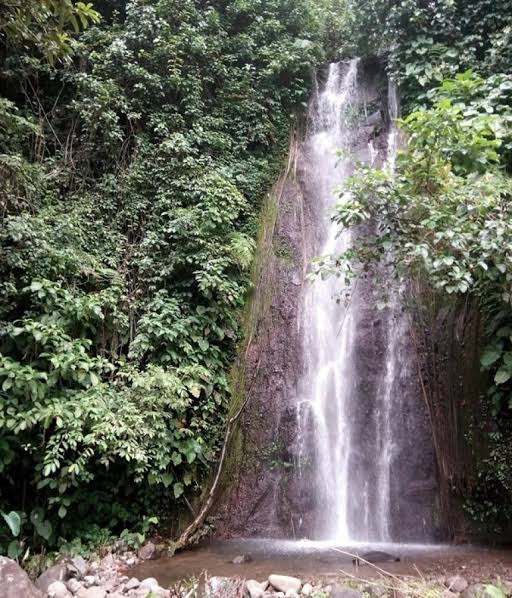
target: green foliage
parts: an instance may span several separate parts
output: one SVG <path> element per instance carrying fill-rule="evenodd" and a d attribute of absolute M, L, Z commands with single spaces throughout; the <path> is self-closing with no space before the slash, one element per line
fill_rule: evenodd
<path fill-rule="evenodd" d="M 512 19 L 512 3 L 508 0 L 437 0 L 433 2 L 424 2 L 420 0 L 403 0 L 396 2 L 389 0 L 367 0 L 363 2 L 355 0 L 350 2 L 355 43 L 359 54 L 377 53 L 387 55 L 389 71 L 393 78 L 401 84 L 402 98 L 406 106 L 418 106 L 425 102 L 428 91 L 446 79 L 454 77 L 458 72 L 471 68 L 487 76 L 497 72 L 509 72 L 511 63 L 510 42 Z"/>
<path fill-rule="evenodd" d="M 102 539 L 104 533 L 146 534 L 132 531 L 147 513 L 159 513 L 175 522 L 199 495 L 219 452 L 230 393 L 228 375 L 241 334 L 240 318 L 248 288 L 259 205 L 277 172 L 295 114 L 307 100 L 311 67 L 323 58 L 321 43 L 328 35 L 319 7 L 308 0 L 286 0 L 202 3 L 198 0 L 131 0 L 120 18 L 112 18 L 112 1 L 96 2 L 97 9 L 111 11 L 101 27 L 90 27 L 73 42 L 74 59 L 54 67 L 39 53 L 67 52 L 67 28 L 77 17 L 79 29 L 97 20 L 88 4 L 66 2 L 8 4 L 11 53 L 0 74 L 6 96 L 0 99 L 0 172 L 7 183 L 0 192 L 0 469 L 4 483 L 0 491 L 0 508 L 27 513 L 43 507 L 44 519 L 36 527 L 35 544 L 90 547 L 91 520 Z M 33 521 L 22 514 L 23 539 Z M 8 542 L 7 527 L 0 544 Z"/>
<path fill-rule="evenodd" d="M 448 295 L 469 295 L 477 300 L 487 323 L 488 346 L 482 352 L 481 363 L 491 379 L 487 400 L 488 420 L 479 422 L 488 438 L 488 455 L 478 455 L 478 471 L 472 496 L 465 504 L 472 517 L 496 533 L 511 516 L 512 480 L 512 456 L 510 452 L 510 410 L 512 406 L 512 302 L 510 291 L 512 276 L 512 181 L 503 168 L 509 167 L 511 128 L 509 84 L 503 76 L 495 75 L 486 80 L 467 72 L 445 82 L 430 94 L 431 108 L 412 113 L 400 122 L 408 146 L 398 155 L 396 174 L 364 168 L 348 182 L 334 218 L 341 226 L 350 227 L 371 220 L 377 226 L 377 235 L 372 241 L 361 237 L 349 254 L 324 259 L 319 272 L 351 260 L 367 261 L 393 258 L 399 268 L 419 276 L 439 292 Z"/>
<path fill-rule="evenodd" d="M 73 41 L 70 35 L 71 32 L 77 33 L 86 28 L 92 23 L 98 23 L 100 19 L 99 13 L 94 10 L 92 4 L 80 1 L 62 0 L 0 0 L 0 41 L 6 41 L 16 46 L 34 45 L 52 63 L 58 58 L 68 56 L 73 50 Z"/>
<path fill-rule="evenodd" d="M 500 587 L 496 585 L 491 584 L 487 584 L 484 589 L 484 593 L 488 595 L 491 598 L 506 598 L 506 591 L 504 590 Z"/>
<path fill-rule="evenodd" d="M 21 519 L 18 513 L 12 510 L 9 514 L 1 513 L 13 536 L 18 536 L 20 532 L 21 526 Z"/>

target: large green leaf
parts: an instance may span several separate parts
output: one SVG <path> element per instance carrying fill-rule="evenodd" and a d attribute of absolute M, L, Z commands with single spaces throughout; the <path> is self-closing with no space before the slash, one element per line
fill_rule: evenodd
<path fill-rule="evenodd" d="M 485 586 L 485 596 L 489 598 L 506 598 L 506 594 L 499 588 L 493 585 L 489 585 Z"/>
<path fill-rule="evenodd" d="M 38 534 L 46 540 L 48 541 L 51 535 L 52 531 L 52 526 L 50 522 L 46 520 L 47 521 L 43 521 L 37 525 L 36 526 L 36 530 Z"/>
<path fill-rule="evenodd" d="M 182 483 L 178 482 L 174 484 L 173 488 L 174 496 L 175 498 L 179 498 L 183 493 L 184 491 L 184 487 Z"/>
<path fill-rule="evenodd" d="M 7 552 L 8 557 L 12 559 L 16 559 L 20 556 L 23 551 L 23 547 L 19 541 L 18 540 L 14 540 L 9 544 Z"/>
<path fill-rule="evenodd" d="M 13 536 L 17 537 L 19 535 L 21 528 L 21 519 L 18 513 L 14 511 L 9 512 L 11 513 L 6 514 L 3 512 L 1 512 L 2 516 L 6 522 Z"/>
<path fill-rule="evenodd" d="M 482 356 L 480 361 L 482 366 L 486 368 L 496 362 L 500 357 L 502 353 L 502 349 L 498 347 L 487 347 Z"/>
<path fill-rule="evenodd" d="M 501 367 L 496 374 L 494 378 L 495 382 L 498 384 L 502 384 L 506 382 L 510 379 L 512 374 L 509 368 L 505 367 Z"/>
<path fill-rule="evenodd" d="M 31 511 L 30 518 L 31 523 L 35 526 L 37 527 L 44 519 L 44 511 L 42 508 L 38 507 Z"/>

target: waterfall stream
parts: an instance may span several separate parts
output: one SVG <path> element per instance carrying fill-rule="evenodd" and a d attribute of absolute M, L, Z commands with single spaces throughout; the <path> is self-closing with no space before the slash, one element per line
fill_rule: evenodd
<path fill-rule="evenodd" d="M 299 444 L 299 476 L 311 477 L 316 507 L 311 534 L 314 539 L 327 539 L 342 543 L 362 540 L 380 542 L 391 540 L 390 519 L 391 470 L 394 454 L 392 419 L 400 397 L 396 382 L 402 370 L 401 357 L 405 322 L 394 298 L 382 318 L 383 326 L 381 333 L 385 340 L 381 380 L 368 400 L 363 429 L 355 426 L 359 385 L 357 364 L 358 338 L 363 309 L 369 300 L 367 293 L 357 288 L 357 278 L 344 290 L 342 278 L 332 277 L 310 283 L 304 297 L 303 319 L 305 367 L 297 409 Z M 339 254 L 350 248 L 354 240 L 352 231 L 340 231 L 339 226 L 331 221 L 332 210 L 340 198 L 343 181 L 353 173 L 357 161 L 372 164 L 377 161 L 379 152 L 371 140 L 361 148 L 361 128 L 368 116 L 367 99 L 359 81 L 359 58 L 347 63 L 330 64 L 325 85 L 320 85 L 310 109 L 310 126 L 305 144 L 309 169 L 313 176 L 321 220 L 317 254 Z M 386 154 L 381 159 L 384 167 L 393 170 L 398 135 L 392 125 L 388 134 Z M 391 122 L 397 115 L 396 90 L 390 84 L 389 103 Z"/>

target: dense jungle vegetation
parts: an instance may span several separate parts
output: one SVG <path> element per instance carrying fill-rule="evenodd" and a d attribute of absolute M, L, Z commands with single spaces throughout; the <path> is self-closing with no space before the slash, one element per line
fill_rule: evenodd
<path fill-rule="evenodd" d="M 382 204 L 383 240 L 399 248 L 396 257 L 421 270 L 444 293 L 473 293 L 488 315 L 490 345 L 482 359 L 495 381 L 489 393 L 490 453 L 481 463 L 472 516 L 498 526 L 512 507 L 512 472 L 510 400 L 512 363 L 510 180 L 512 1 L 392 0 L 95 0 L 94 5 L 70 0 L 0 0 L 0 476 L 0 505 L 6 524 L 0 532 L 0 551 L 23 557 L 28 546 L 81 551 L 121 533 L 134 542 L 159 520 L 171 534 L 195 510 L 219 453 L 230 396 L 229 374 L 243 330 L 241 317 L 248 295 L 260 206 L 282 164 L 291 125 L 303 111 L 309 92 L 312 67 L 355 54 L 377 54 L 388 60 L 390 74 L 400 83 L 410 143 L 393 181 L 365 172 Z M 340 222 L 347 224 L 375 209 L 358 190 L 355 178 L 353 212 L 340 210 Z"/>

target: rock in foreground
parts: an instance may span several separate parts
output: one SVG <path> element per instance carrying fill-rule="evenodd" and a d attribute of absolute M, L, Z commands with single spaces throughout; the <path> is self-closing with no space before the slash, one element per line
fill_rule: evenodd
<path fill-rule="evenodd" d="M 302 586 L 301 580 L 297 578 L 283 575 L 273 575 L 275 574 L 269 576 L 268 580 L 270 584 L 273 588 L 277 590 L 285 593 L 290 590 L 294 590 L 295 592 L 299 592 Z"/>
<path fill-rule="evenodd" d="M 0 556 L 0 588 L 2 598 L 43 598 L 42 592 L 34 586 L 25 571 L 13 560 Z"/>

